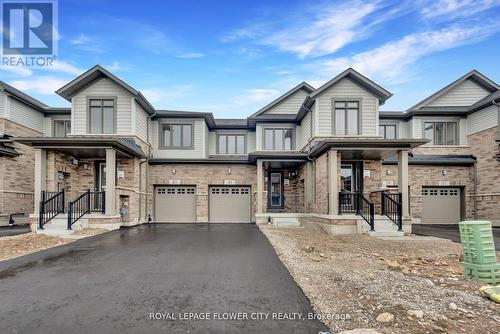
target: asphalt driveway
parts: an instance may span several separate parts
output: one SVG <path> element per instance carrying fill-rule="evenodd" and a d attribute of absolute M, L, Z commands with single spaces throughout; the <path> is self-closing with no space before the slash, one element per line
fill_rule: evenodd
<path fill-rule="evenodd" d="M 460 236 L 459 229 L 458 225 L 438 225 L 412 224 L 412 233 L 418 235 L 439 237 L 449 239 L 455 242 L 460 243 Z M 494 226 L 493 231 L 493 236 L 496 250 L 500 252 L 500 228 Z"/>
<path fill-rule="evenodd" d="M 246 333 L 317 333 L 326 328 L 318 320 L 304 320 L 312 310 L 308 300 L 281 263 L 265 237 L 255 225 L 224 224 L 204 225 L 147 225 L 108 233 L 17 259 L 0 262 L 0 321 L 3 333 Z M 249 320 L 180 320 L 179 312 L 209 313 L 210 317 L 223 317 L 240 312 L 242 317 L 249 316 Z M 291 313 L 303 313 L 299 320 L 272 320 L 273 317 L 299 317 Z M 150 320 L 151 314 L 156 312 L 155 317 L 177 318 L 177 320 Z M 251 316 L 265 318 L 252 321 Z"/>

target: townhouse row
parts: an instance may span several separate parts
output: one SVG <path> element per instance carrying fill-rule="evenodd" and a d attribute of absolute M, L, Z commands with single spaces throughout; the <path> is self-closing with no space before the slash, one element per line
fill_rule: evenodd
<path fill-rule="evenodd" d="M 70 108 L 53 108 L 0 81 L 0 130 L 3 134 L 0 143 L 0 216 L 5 223 L 12 214 L 23 214 L 40 228 L 54 217 L 71 211 L 76 221 L 93 210 L 94 223 L 109 226 L 135 225 L 150 220 L 158 222 L 295 222 L 317 221 L 340 233 L 360 231 L 359 220 L 369 229 L 377 218 L 386 217 L 408 229 L 411 223 L 454 224 L 463 219 L 488 219 L 500 225 L 500 190 L 500 136 L 498 128 L 500 92 L 498 83 L 473 70 L 406 111 L 378 111 L 392 94 L 355 70 L 347 69 L 317 89 L 303 82 L 245 119 L 216 119 L 208 112 L 161 110 L 154 108 L 141 93 L 98 64 L 55 92 L 71 103 Z"/>

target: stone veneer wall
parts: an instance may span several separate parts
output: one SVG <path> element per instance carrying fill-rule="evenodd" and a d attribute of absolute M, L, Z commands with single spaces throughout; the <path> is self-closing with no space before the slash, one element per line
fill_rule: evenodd
<path fill-rule="evenodd" d="M 498 138 L 498 127 L 494 127 L 468 136 L 468 140 L 471 154 L 477 157 L 477 195 L 478 219 L 484 219 L 494 221 L 500 224 L 500 162 L 496 160 L 496 155 L 500 153 L 500 144 L 494 141 Z"/>
<path fill-rule="evenodd" d="M 206 164 L 165 164 L 161 165 L 149 165 L 148 192 L 154 193 L 154 185 L 168 185 L 170 182 L 188 185 L 196 185 L 197 203 L 197 218 L 198 222 L 208 222 L 208 189 L 210 185 L 224 185 L 224 180 L 233 181 L 237 185 L 246 185 L 251 186 L 252 198 L 252 220 L 255 221 L 256 199 L 256 173 L 257 175 L 256 166 L 250 165 L 236 164 L 232 165 L 228 164 L 216 164 L 212 165 Z M 154 204 L 153 206 L 154 196 L 148 198 L 148 206 L 153 217 Z M 175 168 L 175 174 L 172 172 Z M 231 168 L 231 173 L 228 172 Z"/>
<path fill-rule="evenodd" d="M 380 191 L 382 186 L 382 160 L 363 160 L 363 171 L 370 171 L 370 177 L 363 177 L 363 191 L 364 195 L 370 202 L 374 203 L 375 214 L 381 214 L 381 195 Z"/>
<path fill-rule="evenodd" d="M 15 157 L 0 156 L 0 172 L 2 176 L 0 179 L 0 214 L 8 215 L 12 213 L 24 213 L 26 217 L 34 211 L 34 151 L 31 147 L 17 143 L 12 143 L 11 146 L 16 148 L 20 155 Z M 18 137 L 33 137 L 42 136 L 42 133 L 2 118 L 0 124 L 1 131 L 8 135 Z M 7 222 L 9 216 L 1 217 L 2 221 Z"/>

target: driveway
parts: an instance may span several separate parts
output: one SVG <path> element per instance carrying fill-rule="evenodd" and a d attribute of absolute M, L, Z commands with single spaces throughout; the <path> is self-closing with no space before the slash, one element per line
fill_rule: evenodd
<path fill-rule="evenodd" d="M 412 224 L 412 233 L 418 235 L 439 237 L 449 239 L 455 242 L 460 243 L 460 236 L 459 229 L 458 225 L 428 225 Z M 493 231 L 494 242 L 496 250 L 500 252 L 500 228 L 494 226 Z"/>
<path fill-rule="evenodd" d="M 326 328 L 317 320 L 273 320 L 272 317 L 294 317 L 293 313 L 302 313 L 304 317 L 313 312 L 308 300 L 283 266 L 265 237 L 255 225 L 232 224 L 196 225 L 175 224 L 171 225 L 146 225 L 107 233 L 17 259 L 0 262 L 0 321 L 3 333 L 196 333 L 317 333 Z M 264 317 L 268 313 L 269 320 L 150 320 L 150 314 L 156 312 L 171 313 L 170 317 L 179 318 L 179 312 L 209 312 L 211 316 L 225 317 L 230 312 L 244 312 L 239 316 Z"/>

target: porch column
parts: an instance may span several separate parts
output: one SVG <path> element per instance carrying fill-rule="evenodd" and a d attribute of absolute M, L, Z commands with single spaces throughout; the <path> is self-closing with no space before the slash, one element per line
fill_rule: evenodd
<path fill-rule="evenodd" d="M 116 185 L 116 151 L 113 149 L 106 149 L 106 176 L 105 199 L 105 215 L 116 215 L 116 193 L 115 189 Z"/>
<path fill-rule="evenodd" d="M 256 193 L 257 199 L 257 206 L 256 210 L 258 214 L 263 213 L 263 192 L 264 186 L 263 181 L 264 183 L 263 173 L 264 175 L 263 168 L 263 161 L 261 160 L 257 160 L 257 195 Z"/>
<path fill-rule="evenodd" d="M 328 153 L 328 195 L 329 193 L 328 200 L 329 198 L 328 207 L 328 211 L 329 215 L 339 215 L 338 208 L 339 199 L 338 190 L 338 156 L 336 150 L 330 150 Z"/>
<path fill-rule="evenodd" d="M 44 149 L 35 149 L 35 161 L 34 184 L 34 213 L 38 215 L 40 208 L 41 192 L 46 190 L 47 163 L 46 150 Z"/>
<path fill-rule="evenodd" d="M 307 162 L 305 166 L 304 190 L 305 193 L 304 196 L 305 207 L 306 211 L 310 210 L 312 206 L 313 190 L 313 171 L 312 164 L 311 162 Z"/>
<path fill-rule="evenodd" d="M 409 217 L 409 199 L 408 188 L 409 184 L 408 175 L 408 151 L 404 150 L 400 150 L 398 153 L 398 189 L 400 193 L 401 191 L 402 197 L 402 213 L 403 217 Z"/>

